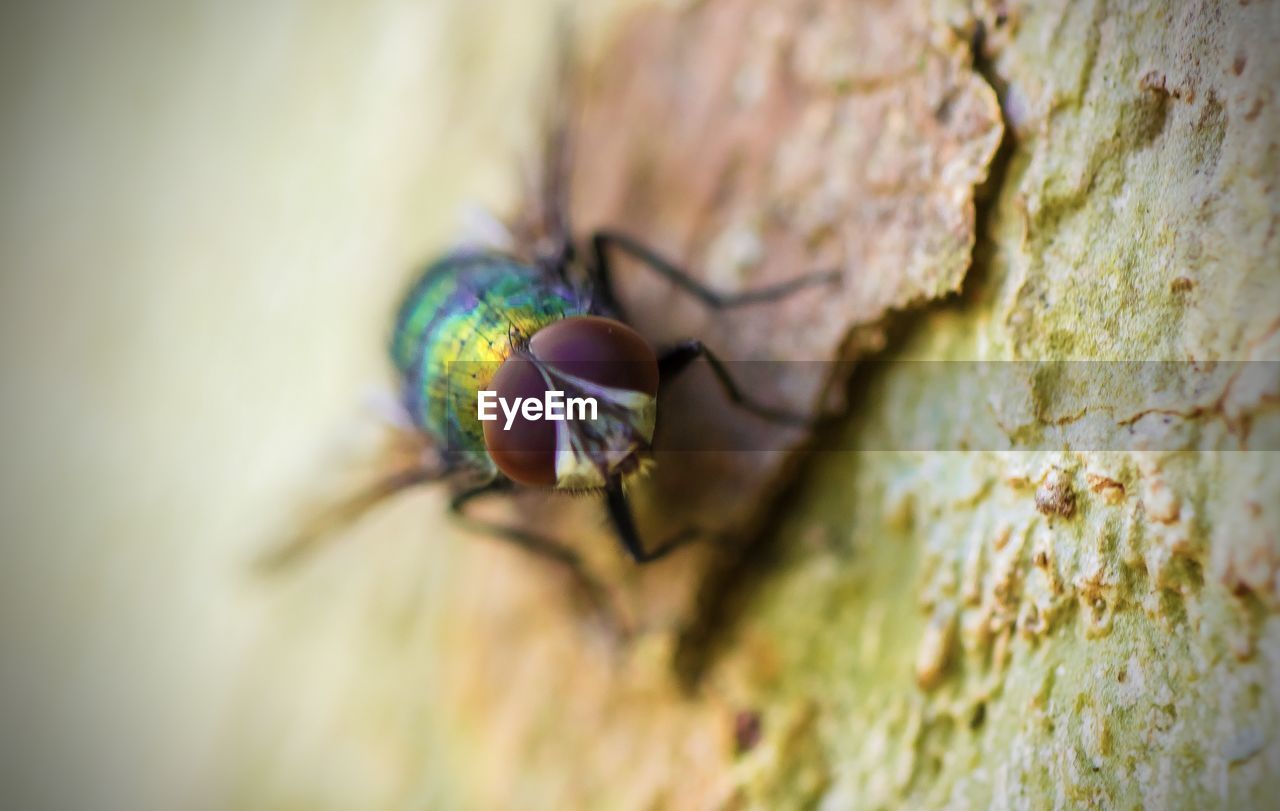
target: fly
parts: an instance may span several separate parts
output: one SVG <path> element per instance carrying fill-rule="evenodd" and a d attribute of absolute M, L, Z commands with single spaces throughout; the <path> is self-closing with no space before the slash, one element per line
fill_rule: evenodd
<path fill-rule="evenodd" d="M 739 387 L 721 359 L 696 337 L 656 349 L 630 325 L 613 287 L 613 258 L 623 253 L 711 309 L 722 311 L 777 301 L 804 288 L 839 281 L 836 272 L 809 274 L 775 285 L 733 294 L 713 290 L 637 239 L 615 230 L 596 230 L 580 249 L 571 236 L 564 197 L 566 140 L 560 128 L 548 142 L 541 199 L 541 236 L 528 258 L 491 248 L 450 254 L 429 265 L 404 297 L 395 320 L 390 351 L 399 381 L 399 401 L 419 438 L 435 450 L 434 458 L 394 474 L 339 506 L 321 530 L 307 531 L 263 560 L 269 568 L 285 563 L 310 547 L 320 533 L 350 521 L 378 502 L 409 488 L 444 480 L 456 483 L 449 511 L 466 524 L 566 566 L 599 604 L 603 593 L 572 548 L 521 528 L 477 521 L 466 510 L 476 499 L 525 487 L 598 495 L 624 552 L 638 565 L 659 560 L 695 536 L 689 530 L 650 544 L 641 539 L 626 493 L 627 486 L 647 471 L 658 407 L 664 387 L 699 358 L 708 364 L 723 394 L 741 409 L 773 422 L 806 427 L 811 419 L 759 404 Z M 480 420 L 481 392 L 502 401 L 546 397 L 550 391 L 568 398 L 590 398 L 597 407 L 593 419 L 539 421 L 519 412 L 500 420 Z"/>

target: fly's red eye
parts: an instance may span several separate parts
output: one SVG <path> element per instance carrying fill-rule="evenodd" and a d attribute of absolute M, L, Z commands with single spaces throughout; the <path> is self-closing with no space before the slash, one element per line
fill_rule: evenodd
<path fill-rule="evenodd" d="M 596 316 L 576 316 L 552 323 L 535 333 L 530 340 L 530 351 L 542 362 L 599 385 L 642 392 L 656 397 L 658 386 L 658 368 L 655 353 L 646 340 L 634 330 L 618 321 Z"/>
<path fill-rule="evenodd" d="M 497 419 L 482 421 L 485 445 L 488 453 L 500 470 L 515 482 L 533 486 L 550 486 L 556 483 L 556 422 L 526 419 L 522 410 L 516 412 L 507 428 L 508 416 L 500 404 L 492 408 Z M 533 362 L 513 355 L 503 363 L 488 386 L 497 396 L 499 403 L 516 404 L 528 399 L 542 402 L 548 386 Z"/>

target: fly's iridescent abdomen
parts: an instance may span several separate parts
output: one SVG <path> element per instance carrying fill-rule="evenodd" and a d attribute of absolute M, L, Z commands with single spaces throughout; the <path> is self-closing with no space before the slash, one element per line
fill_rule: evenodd
<path fill-rule="evenodd" d="M 514 340 L 527 338 L 550 323 L 590 312 L 590 300 L 545 270 L 524 265 L 508 257 L 489 254 L 465 254 L 446 257 L 429 266 L 400 306 L 390 350 L 401 380 L 403 401 L 415 425 L 449 453 L 461 453 L 487 464 L 483 431 L 477 416 L 477 393 L 488 386 L 493 375 L 515 349 Z"/>

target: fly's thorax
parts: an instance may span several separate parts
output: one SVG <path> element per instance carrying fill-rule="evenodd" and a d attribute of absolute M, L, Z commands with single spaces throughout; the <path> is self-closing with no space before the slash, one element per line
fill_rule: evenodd
<path fill-rule="evenodd" d="M 391 343 L 391 356 L 401 377 L 404 403 L 418 428 L 445 451 L 478 455 L 488 464 L 481 423 L 475 418 L 478 391 L 487 388 L 502 363 L 544 326 L 585 312 L 590 302 L 558 278 L 539 268 L 523 264 L 514 259 L 494 254 L 472 253 L 447 256 L 429 267 L 410 290 L 401 305 Z"/>
<path fill-rule="evenodd" d="M 594 316 L 580 316 L 561 320 L 535 333 L 523 348 L 504 361 L 477 404 L 487 450 L 497 467 L 516 482 L 574 490 L 599 489 L 610 480 L 628 478 L 643 469 L 654 433 L 658 376 L 656 357 L 648 343 L 633 330 L 619 322 Z"/>

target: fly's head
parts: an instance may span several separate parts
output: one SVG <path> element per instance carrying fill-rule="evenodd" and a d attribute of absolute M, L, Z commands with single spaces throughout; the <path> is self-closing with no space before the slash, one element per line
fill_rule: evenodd
<path fill-rule="evenodd" d="M 653 438 L 659 377 L 656 355 L 644 337 L 619 321 L 596 316 L 576 316 L 557 321 L 533 333 L 528 342 L 504 361 L 488 385 L 498 400 L 497 417 L 483 422 L 486 451 L 500 470 L 517 483 L 571 490 L 603 489 L 607 482 L 632 477 L 644 468 Z"/>

